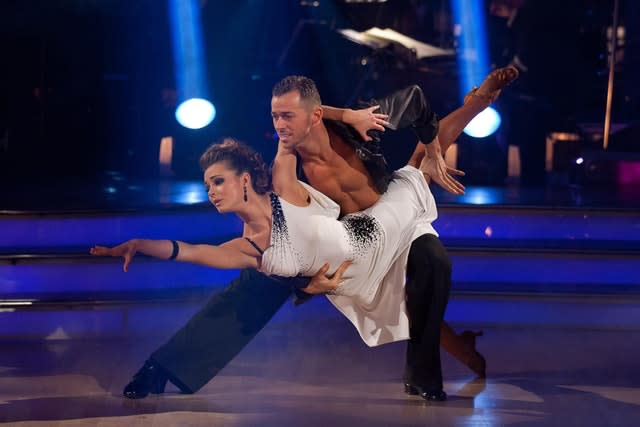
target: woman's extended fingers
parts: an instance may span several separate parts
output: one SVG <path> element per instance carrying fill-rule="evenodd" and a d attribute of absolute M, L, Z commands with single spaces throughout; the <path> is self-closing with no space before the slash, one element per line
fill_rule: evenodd
<path fill-rule="evenodd" d="M 446 188 L 452 193 L 458 195 L 463 195 L 465 192 L 465 187 L 458 181 L 454 179 L 448 174 L 447 174 L 445 178 L 447 187 Z"/>
<path fill-rule="evenodd" d="M 97 245 L 90 248 L 90 254 L 96 256 L 107 256 L 118 257 L 122 256 L 124 259 L 123 271 L 128 272 L 128 268 L 133 258 L 134 253 L 129 250 L 123 250 L 122 245 L 111 248 Z"/>
<path fill-rule="evenodd" d="M 127 252 L 127 253 L 123 255 L 124 259 L 123 271 L 128 273 L 128 269 L 133 257 L 132 256 L 130 252 Z"/>
<path fill-rule="evenodd" d="M 461 176 L 465 176 L 466 174 L 464 171 L 456 169 L 451 167 L 447 167 L 447 172 L 452 175 Z"/>
<path fill-rule="evenodd" d="M 93 246 L 89 251 L 91 255 L 98 256 L 109 256 L 111 255 L 110 250 L 111 249 L 103 246 Z"/>
<path fill-rule="evenodd" d="M 443 158 L 433 158 L 425 157 L 422 161 L 419 168 L 429 179 L 441 186 L 445 190 L 453 194 L 459 195 L 464 194 L 464 186 L 451 177 L 449 170 L 450 169 L 446 164 Z"/>

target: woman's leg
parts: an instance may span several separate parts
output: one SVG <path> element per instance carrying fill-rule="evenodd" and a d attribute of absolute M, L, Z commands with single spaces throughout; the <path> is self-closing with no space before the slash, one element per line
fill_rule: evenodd
<path fill-rule="evenodd" d="M 445 321 L 441 322 L 440 337 L 440 346 L 446 351 L 468 367 L 480 377 L 484 378 L 486 375 L 486 362 L 484 358 L 476 349 L 475 341 L 476 337 L 482 335 L 482 332 L 477 332 L 465 331 L 460 334 L 456 334 L 449 324 Z"/>
<path fill-rule="evenodd" d="M 496 69 L 487 76 L 479 88 L 474 88 L 465 98 L 463 105 L 446 116 L 439 121 L 439 127 L 438 136 L 443 156 L 447 150 L 457 139 L 470 121 L 497 99 L 501 91 L 518 77 L 518 71 L 513 67 L 507 67 Z M 424 144 L 418 143 L 408 163 L 415 167 L 420 164 L 424 156 Z"/>
<path fill-rule="evenodd" d="M 487 106 L 486 102 L 482 99 L 478 97 L 472 97 L 468 102 L 440 120 L 438 137 L 440 144 L 443 156 L 447 150 L 457 139 L 465 128 L 474 117 L 484 110 Z M 424 144 L 418 142 L 411 157 L 407 163 L 412 166 L 418 168 L 424 158 L 425 152 Z"/>

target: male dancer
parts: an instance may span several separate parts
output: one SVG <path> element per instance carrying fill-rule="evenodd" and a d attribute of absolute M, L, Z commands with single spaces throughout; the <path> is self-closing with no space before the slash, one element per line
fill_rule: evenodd
<path fill-rule="evenodd" d="M 363 147 L 349 145 L 348 129 L 323 121 L 323 112 L 319 94 L 312 80 L 299 76 L 289 76 L 277 83 L 273 90 L 271 103 L 273 123 L 279 137 L 278 152 L 274 161 L 274 169 L 281 167 L 281 163 L 297 161 L 291 153 L 298 153 L 307 180 L 314 187 L 338 203 L 343 215 L 363 210 L 378 202 L 381 193 L 385 191 L 391 177 L 385 168 L 367 168 L 365 161 L 374 160 L 374 164 L 383 164 L 383 159 L 375 141 L 368 143 L 375 149 L 359 155 L 357 149 Z M 448 300 L 451 279 L 451 266 L 445 254 L 437 267 L 423 262 L 423 252 L 433 253 L 435 236 L 426 234 L 415 239 L 410 248 L 407 264 L 407 279 L 406 288 L 410 333 L 405 372 L 406 390 L 433 402 L 446 400 L 443 384 L 440 357 L 440 327 Z M 389 115 L 388 122 L 396 128 L 401 118 L 412 124 L 421 141 L 427 141 L 426 150 L 431 152 L 435 164 L 444 163 L 437 138 L 438 122 L 436 115 L 429 107 L 420 89 L 416 86 L 398 92 L 382 101 L 381 111 Z"/>
<path fill-rule="evenodd" d="M 143 398 L 150 393 L 162 393 L 168 379 L 186 393 L 194 393 L 212 378 L 255 336 L 288 298 L 295 287 L 295 279 L 281 280 L 268 277 L 254 270 L 243 270 L 238 278 L 223 291 L 213 296 L 199 312 L 165 344 L 153 353 L 123 391 L 128 398 Z M 332 181 L 345 191 L 345 197 L 337 196 L 337 188 L 333 191 L 344 212 L 359 210 L 375 202 L 379 196 L 377 188 L 384 189 L 386 179 L 384 174 L 375 172 L 376 185 L 364 164 L 374 167 L 383 160 L 375 145 L 364 145 L 355 133 L 347 140 L 361 143 L 357 148 L 342 143 L 333 153 L 334 164 L 324 171 L 332 172 Z M 434 299 L 432 290 L 438 288 L 437 307 L 424 310 L 420 307 L 410 311 L 427 313 L 430 318 L 442 318 L 450 277 L 450 264 L 445 250 L 435 236 L 426 235 L 415 241 L 408 261 L 421 267 L 412 268 L 421 279 L 431 276 L 430 280 L 420 280 L 421 283 L 439 283 L 430 289 L 416 288 L 416 298 L 409 297 L 419 305 Z M 388 121 L 397 126 L 410 124 L 423 133 L 422 140 L 431 141 L 437 132 L 435 117 L 426 107 L 422 93 L 417 87 L 409 88 L 409 98 L 393 97 L 381 101 L 382 107 L 405 106 L 393 110 Z M 488 105 L 502 88 L 516 77 L 505 77 L 501 74 L 497 77 L 489 77 L 464 106 L 445 118 L 441 123 L 448 125 L 447 129 L 440 132 L 457 136 L 468 121 Z M 419 361 L 416 366 L 408 366 L 407 391 L 423 394 L 424 399 L 441 400 L 446 396 L 442 390 L 438 355 L 425 362 Z M 457 192 L 461 191 L 459 185 L 449 176 L 438 152 L 440 147 L 427 148 L 434 153 L 435 175 L 434 180 Z M 439 331 L 432 328 L 414 342 L 415 354 L 423 353 L 422 345 L 428 347 L 431 355 L 433 344 L 438 345 Z M 305 128 L 291 130 L 285 125 L 278 129 L 281 138 L 291 140 L 296 134 L 308 139 L 306 129 L 310 131 L 312 111 L 304 117 Z M 323 136 L 316 112 L 314 135 Z M 413 377 L 422 376 L 431 380 L 411 383 Z M 313 175 L 313 165 L 302 166 L 309 175 Z M 422 372 L 436 366 L 433 375 Z M 420 123 L 408 118 L 407 113 L 420 119 Z M 356 162 L 356 168 L 351 168 L 346 159 Z M 440 321 L 428 322 L 439 327 Z M 418 149 L 416 155 L 421 156 L 423 151 Z M 422 329 L 419 320 L 415 328 Z M 362 157 L 358 162 L 356 153 Z"/>

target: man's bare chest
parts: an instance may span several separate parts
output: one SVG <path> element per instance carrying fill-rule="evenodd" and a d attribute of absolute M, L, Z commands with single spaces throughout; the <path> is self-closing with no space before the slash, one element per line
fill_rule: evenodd
<path fill-rule="evenodd" d="M 324 163 L 314 162 L 310 164 L 303 165 L 303 169 L 310 185 L 323 193 L 340 205 L 343 214 L 358 211 L 366 208 L 377 201 L 379 196 L 370 184 L 368 175 L 352 168 L 335 166 Z"/>

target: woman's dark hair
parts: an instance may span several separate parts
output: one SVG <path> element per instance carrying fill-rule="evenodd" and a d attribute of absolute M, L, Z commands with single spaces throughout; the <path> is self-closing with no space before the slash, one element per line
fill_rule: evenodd
<path fill-rule="evenodd" d="M 244 172 L 250 173 L 254 190 L 259 194 L 264 194 L 271 189 L 271 176 L 267 166 L 264 162 L 261 155 L 248 145 L 230 138 L 225 138 L 222 143 L 216 143 L 210 146 L 201 156 L 199 161 L 200 167 L 204 173 L 211 165 L 222 161 L 226 161 L 229 168 L 233 170 L 239 175 Z"/>

